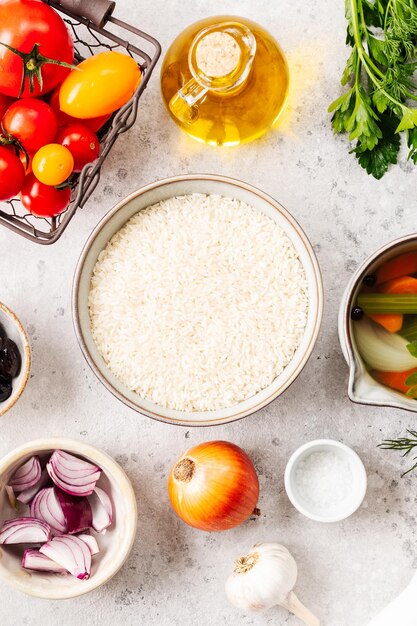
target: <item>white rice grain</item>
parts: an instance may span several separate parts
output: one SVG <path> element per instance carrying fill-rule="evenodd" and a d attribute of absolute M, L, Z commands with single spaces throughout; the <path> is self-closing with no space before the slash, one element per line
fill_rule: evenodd
<path fill-rule="evenodd" d="M 89 307 L 92 332 L 99 351 L 116 377 L 131 390 L 165 408 L 187 411 L 204 411 L 229 407 L 253 395 L 270 384 L 289 363 L 303 336 L 308 312 L 308 291 L 304 269 L 289 238 L 272 219 L 241 201 L 223 196 L 194 194 L 166 200 L 139 212 L 115 235 L 100 254 L 94 269 L 89 297 Z"/>

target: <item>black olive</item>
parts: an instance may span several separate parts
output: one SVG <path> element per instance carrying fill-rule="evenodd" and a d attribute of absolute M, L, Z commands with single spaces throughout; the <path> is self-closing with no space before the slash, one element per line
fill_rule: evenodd
<path fill-rule="evenodd" d="M 376 283 L 376 276 L 374 275 L 366 275 L 363 279 L 363 284 L 368 287 L 373 287 Z"/>
<path fill-rule="evenodd" d="M 356 306 L 352 308 L 351 313 L 351 319 L 355 321 L 357 321 L 361 319 L 363 317 L 364 313 L 363 309 L 361 307 L 357 306 Z"/>
<path fill-rule="evenodd" d="M 12 384 L 11 379 L 5 376 L 0 376 L 0 402 L 3 402 L 9 398 L 12 392 Z"/>
<path fill-rule="evenodd" d="M 6 337 L 0 337 L 0 376 L 5 376 L 11 379 L 15 377 L 19 374 L 21 366 L 21 357 L 18 349 L 14 341 Z"/>

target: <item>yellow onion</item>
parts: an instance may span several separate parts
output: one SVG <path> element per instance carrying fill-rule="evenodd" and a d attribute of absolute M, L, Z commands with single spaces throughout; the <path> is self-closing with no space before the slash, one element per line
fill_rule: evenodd
<path fill-rule="evenodd" d="M 190 449 L 179 458 L 171 470 L 168 482 L 168 491 L 172 506 L 179 517 L 188 524 L 199 529 L 209 531 L 218 531 L 230 529 L 240 524 L 252 514 L 258 501 L 259 493 L 259 482 L 254 466 L 245 452 L 234 444 L 224 441 L 213 441 L 200 444 Z"/>

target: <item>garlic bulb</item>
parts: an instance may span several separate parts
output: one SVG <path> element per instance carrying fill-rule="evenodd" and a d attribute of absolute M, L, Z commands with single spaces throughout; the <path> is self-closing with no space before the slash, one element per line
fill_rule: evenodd
<path fill-rule="evenodd" d="M 319 620 L 298 600 L 293 591 L 296 583 L 298 571 L 296 561 L 285 547 L 276 543 L 263 543 L 255 545 L 247 555 L 236 560 L 233 572 L 226 582 L 226 594 L 230 602 L 237 607 L 247 611 L 261 611 L 277 605 L 281 605 L 301 619 L 308 626 L 320 626 Z"/>

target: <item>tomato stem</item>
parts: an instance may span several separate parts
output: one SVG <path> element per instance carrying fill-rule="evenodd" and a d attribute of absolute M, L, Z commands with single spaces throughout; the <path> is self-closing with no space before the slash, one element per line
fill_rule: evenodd
<path fill-rule="evenodd" d="M 24 90 L 26 78 L 28 79 L 29 83 L 30 92 L 34 92 L 34 79 L 37 79 L 41 92 L 43 88 L 42 67 L 46 64 L 52 64 L 57 65 L 71 69 L 75 69 L 75 66 L 66 62 L 48 58 L 43 55 L 39 52 L 40 43 L 35 43 L 32 49 L 29 53 L 24 53 L 8 44 L 0 42 L 0 45 L 4 46 L 13 53 L 21 58 L 23 64 L 22 79 L 18 96 L 20 98 Z"/>
<path fill-rule="evenodd" d="M 15 151 L 16 155 L 19 155 L 19 152 L 23 152 L 25 158 L 26 170 L 29 164 L 29 158 L 28 154 L 26 150 L 18 139 L 6 131 L 2 123 L 0 126 L 0 146 L 8 146 L 12 147 Z"/>

